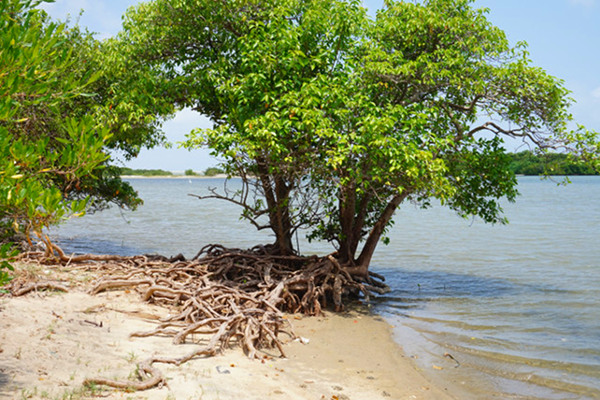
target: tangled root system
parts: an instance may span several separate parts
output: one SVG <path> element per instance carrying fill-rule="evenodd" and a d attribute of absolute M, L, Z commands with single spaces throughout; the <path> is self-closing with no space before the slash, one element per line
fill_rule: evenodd
<path fill-rule="evenodd" d="M 189 261 L 180 255 L 170 258 L 159 256 L 136 256 L 132 257 L 81 255 L 68 257 L 55 245 L 52 255 L 63 263 L 92 263 L 102 270 L 102 276 L 92 285 L 91 294 L 112 290 L 137 290 L 144 300 L 177 309 L 179 313 L 160 320 L 155 329 L 145 332 L 134 332 L 130 336 L 141 337 L 156 335 L 171 336 L 174 344 L 182 344 L 192 334 L 210 335 L 210 341 L 180 358 L 152 357 L 138 364 L 140 381 L 117 381 L 105 379 L 88 379 L 83 383 L 138 390 L 144 390 L 163 384 L 165 379 L 153 363 L 182 364 L 195 357 L 215 355 L 229 345 L 240 345 L 249 358 L 259 358 L 259 352 L 264 349 L 277 349 L 281 356 L 286 357 L 281 335 L 296 337 L 283 312 L 319 315 L 324 308 L 332 306 L 336 311 L 343 310 L 343 303 L 347 297 L 363 295 L 368 298 L 372 292 L 385 293 L 388 289 L 379 275 L 353 276 L 342 267 L 332 255 L 321 257 L 278 256 L 270 254 L 260 245 L 250 250 L 228 249 L 218 245 L 208 245 Z M 27 285 L 13 282 L 12 295 L 22 295 L 37 288 L 67 290 L 58 284 L 45 285 L 39 282 Z M 37 255 L 30 253 L 30 258 Z"/>

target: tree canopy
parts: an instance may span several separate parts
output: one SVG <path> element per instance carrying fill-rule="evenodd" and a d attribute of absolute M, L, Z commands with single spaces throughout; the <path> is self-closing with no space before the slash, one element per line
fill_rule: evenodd
<path fill-rule="evenodd" d="M 154 0 L 129 11 L 119 40 L 129 45 L 130 54 L 150 64 L 175 104 L 189 107 L 212 118 L 214 128 L 193 131 L 189 136 L 186 147 L 207 146 L 223 160 L 229 174 L 241 176 L 245 184 L 243 191 L 232 195 L 213 193 L 210 197 L 227 198 L 243 207 L 243 215 L 260 229 L 272 229 L 275 235 L 274 253 L 294 254 L 292 236 L 302 225 L 310 228 L 309 238 L 331 241 L 337 249 L 337 259 L 352 272 L 365 274 L 377 243 L 383 238 L 395 212 L 405 201 L 428 207 L 434 198 L 464 217 L 477 216 L 490 223 L 505 223 L 499 200 L 515 201 L 518 186 L 502 138 L 520 138 L 530 146 L 541 150 L 559 149 L 598 167 L 598 135 L 580 126 L 572 130 L 569 93 L 558 80 L 532 64 L 523 42 L 511 47 L 504 33 L 486 19 L 486 10 L 475 9 L 471 0 L 388 1 L 372 20 L 357 1 L 262 1 Z"/>
<path fill-rule="evenodd" d="M 63 23 L 51 21 L 44 12 L 34 8 L 41 2 L 32 0 L 1 0 L 0 6 L 0 240 L 18 233 L 30 236 L 33 232 L 44 241 L 43 228 L 61 221 L 70 216 L 105 207 L 110 203 L 135 208 L 141 201 L 131 186 L 120 179 L 118 169 L 112 167 L 114 155 L 123 154 L 126 158 L 136 156 L 141 147 L 151 147 L 161 142 L 160 122 L 175 110 L 172 102 L 149 96 L 144 87 L 149 82 L 139 79 L 144 68 L 133 71 L 110 41 L 99 42 L 89 33 Z"/>
<path fill-rule="evenodd" d="M 42 14 L 30 8 L 33 3 L 26 1 L 7 0 L 1 2 L 0 25 L 2 43 L 0 85 L 0 148 L 1 154 L 0 179 L 0 217 L 3 235 L 12 227 L 16 231 L 41 233 L 41 228 L 59 219 L 67 213 L 82 213 L 87 203 L 79 200 L 65 201 L 65 193 L 79 186 L 82 178 L 93 173 L 108 158 L 102 151 L 102 147 L 109 136 L 108 132 L 95 124 L 89 117 L 73 118 L 61 109 L 61 104 L 83 95 L 96 78 L 93 74 L 85 74 L 75 79 L 69 79 L 69 69 L 77 69 L 71 49 L 63 42 L 66 36 L 64 25 L 47 22 Z"/>
<path fill-rule="evenodd" d="M 170 80 L 176 104 L 189 107 L 210 117 L 215 124 L 215 128 L 193 132 L 187 144 L 188 148 L 206 144 L 219 156 L 226 160 L 227 172 L 244 177 L 244 191 L 234 200 L 244 208 L 244 216 L 260 229 L 272 229 L 275 235 L 275 251 L 285 255 L 293 253 L 292 236 L 314 211 L 307 177 L 313 164 L 316 147 L 314 132 L 325 121 L 319 109 L 330 78 L 345 74 L 344 54 L 354 48 L 354 43 L 364 25 L 364 15 L 356 3 L 329 1 L 318 2 L 278 1 L 256 2 L 215 2 L 211 1 L 183 2 L 157 1 L 141 5 L 127 16 L 121 40 L 134 46 L 132 58 L 143 59 L 160 67 L 163 78 Z"/>

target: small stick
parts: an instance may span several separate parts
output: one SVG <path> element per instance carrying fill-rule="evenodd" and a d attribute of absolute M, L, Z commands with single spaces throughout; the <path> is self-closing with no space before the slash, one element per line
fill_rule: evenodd
<path fill-rule="evenodd" d="M 449 353 L 445 352 L 447 353 L 444 353 L 444 357 L 450 358 L 451 359 L 456 363 L 455 368 L 461 367 L 460 366 L 461 364 Z"/>
<path fill-rule="evenodd" d="M 103 323 L 102 322 L 98 323 L 91 321 L 87 320 L 83 320 L 84 323 L 87 323 L 97 327 L 103 327 Z"/>

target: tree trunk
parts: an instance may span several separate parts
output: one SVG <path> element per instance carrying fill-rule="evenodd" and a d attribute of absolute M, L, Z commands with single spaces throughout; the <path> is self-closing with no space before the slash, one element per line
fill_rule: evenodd
<path fill-rule="evenodd" d="M 367 238 L 360 255 L 356 263 L 359 267 L 368 268 L 377 245 L 385 228 L 390 221 L 399 205 L 408 197 L 409 192 L 404 192 L 404 193 L 396 195 L 388 204 L 382 213 L 380 217 L 373 227 Z"/>
<path fill-rule="evenodd" d="M 275 253 L 281 255 L 291 255 L 295 254 L 292 238 L 292 223 L 289 211 L 289 196 L 292 186 L 287 184 L 284 178 L 276 176 L 275 177 L 268 173 L 265 168 L 259 165 L 259 177 L 265 197 L 267 203 L 270 226 L 275 235 Z"/>
<path fill-rule="evenodd" d="M 368 212 L 368 207 L 371 200 L 372 196 L 365 193 L 362 197 L 360 201 L 358 209 L 356 211 L 354 223 L 353 228 L 353 235 L 352 240 L 350 243 L 353 258 L 355 257 L 359 244 L 362 238 L 362 232 Z"/>
<path fill-rule="evenodd" d="M 353 264 L 355 251 L 352 246 L 354 239 L 353 235 L 354 231 L 355 215 L 356 193 L 354 186 L 349 186 L 341 189 L 339 201 L 340 223 L 340 243 L 339 256 L 338 260 L 341 265 L 348 265 Z"/>
<path fill-rule="evenodd" d="M 364 193 L 361 197 L 356 195 L 356 190 L 353 186 L 340 199 L 340 220 L 341 230 L 339 260 L 340 264 L 348 266 L 355 265 L 355 257 L 361 238 L 361 233 L 365 223 L 369 202 L 372 197 Z"/>
<path fill-rule="evenodd" d="M 296 253 L 292 242 L 292 224 L 289 207 L 291 189 L 293 185 L 288 185 L 282 177 L 275 177 L 275 191 L 277 204 L 275 212 L 277 220 L 277 228 L 276 230 L 277 240 L 276 244 L 280 255 L 291 255 Z"/>

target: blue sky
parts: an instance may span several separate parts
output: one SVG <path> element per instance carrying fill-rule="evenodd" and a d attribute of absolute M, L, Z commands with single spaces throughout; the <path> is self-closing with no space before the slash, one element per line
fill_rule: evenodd
<path fill-rule="evenodd" d="M 475 7 L 490 8 L 488 17 L 494 24 L 504 30 L 512 44 L 522 40 L 528 43 L 530 55 L 535 65 L 543 68 L 551 74 L 565 81 L 565 86 L 571 91 L 576 103 L 571 109 L 576 121 L 593 130 L 600 130 L 600 0 L 475 0 Z M 78 20 L 80 24 L 97 33 L 99 38 L 105 38 L 118 32 L 121 26 L 121 16 L 127 8 L 140 2 L 136 0 L 56 0 L 56 2 L 44 4 L 43 8 L 54 18 L 63 20 L 70 14 L 72 22 Z M 143 151 L 138 158 L 125 164 L 133 168 L 159 168 L 174 171 L 182 171 L 189 168 L 200 171 L 217 163 L 206 150 L 186 151 L 175 147 L 171 149 L 156 149 Z M 208 120 L 192 112 L 185 110 L 163 126 L 169 140 L 175 142 L 184 140 L 185 134 L 194 128 L 211 126 Z M 365 0 L 364 4 L 373 12 L 382 6 L 384 0 Z M 84 12 L 80 18 L 79 13 L 83 8 Z"/>

